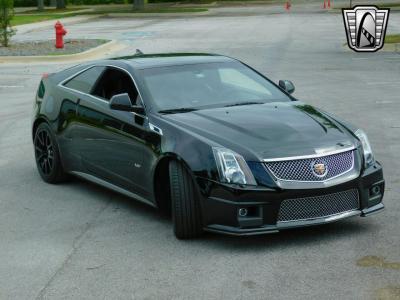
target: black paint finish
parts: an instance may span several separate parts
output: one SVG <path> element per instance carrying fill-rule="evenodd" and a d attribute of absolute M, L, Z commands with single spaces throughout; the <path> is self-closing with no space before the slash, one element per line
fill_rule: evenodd
<path fill-rule="evenodd" d="M 98 183 L 107 182 L 134 195 L 152 205 L 157 206 L 168 197 L 157 197 L 155 177 L 168 183 L 168 178 L 157 176 L 165 159 L 177 159 L 184 163 L 199 186 L 204 227 L 209 230 L 234 234 L 253 234 L 271 232 L 281 229 L 276 227 L 276 219 L 281 201 L 285 199 L 324 194 L 355 188 L 359 190 L 361 198 L 360 212 L 372 207 L 380 210 L 384 187 L 382 169 L 378 163 L 365 170 L 359 162 L 360 173 L 359 177 L 325 189 L 281 189 L 263 166 L 262 161 L 266 159 L 314 154 L 316 149 L 339 149 L 352 146 L 356 149 L 358 160 L 362 161 L 360 143 L 353 133 L 356 128 L 337 120 L 323 111 L 299 101 L 288 95 L 293 101 L 240 106 L 213 108 L 178 114 L 159 114 L 154 110 L 154 106 L 142 86 L 141 70 L 146 68 L 184 64 L 233 61 L 233 59 L 216 55 L 173 54 L 167 55 L 139 56 L 92 62 L 74 67 L 43 78 L 34 108 L 33 132 L 42 121 L 51 125 L 58 143 L 64 168 L 68 172 L 82 175 L 90 180 L 99 179 Z M 142 116 L 131 112 L 111 110 L 108 101 L 68 88 L 63 85 L 70 77 L 92 66 L 116 67 L 130 75 L 140 93 L 140 100 L 145 109 L 146 115 Z M 257 182 L 257 187 L 220 184 L 212 147 L 225 147 L 238 153 L 245 158 Z M 254 213 L 259 215 L 262 224 L 251 229 L 242 227 L 236 211 L 243 205 L 255 208 Z M 382 194 L 373 200 L 367 191 L 374 185 L 381 185 Z"/>

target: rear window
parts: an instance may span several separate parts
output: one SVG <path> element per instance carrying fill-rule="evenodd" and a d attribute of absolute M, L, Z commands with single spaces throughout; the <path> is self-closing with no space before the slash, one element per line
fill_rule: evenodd
<path fill-rule="evenodd" d="M 63 85 L 66 87 L 85 93 L 89 94 L 91 91 L 96 82 L 105 69 L 105 67 L 93 67 L 83 72 L 71 79 L 66 83 Z"/>

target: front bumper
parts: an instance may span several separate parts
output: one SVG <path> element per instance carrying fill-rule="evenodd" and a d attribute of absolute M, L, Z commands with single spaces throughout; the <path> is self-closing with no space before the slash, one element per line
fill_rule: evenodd
<path fill-rule="evenodd" d="M 316 189 L 299 189 L 301 190 L 258 187 L 234 187 L 214 182 L 201 178 L 196 178 L 201 190 L 202 199 L 201 201 L 204 230 L 233 235 L 252 235 L 272 233 L 291 228 L 324 224 L 355 216 L 360 216 L 364 217 L 383 210 L 382 200 L 384 192 L 384 182 L 382 169 L 379 163 L 365 170 L 362 175 L 350 181 L 326 188 Z M 324 215 L 312 218 L 284 221 L 277 221 L 282 202 L 286 199 L 293 199 L 309 197 L 317 197 L 355 189 L 358 191 L 359 205 L 353 209 L 333 214 Z M 249 213 L 246 217 L 239 216 L 238 212 L 240 208 L 246 208 Z M 374 193 L 374 187 L 379 187 L 379 193 Z"/>

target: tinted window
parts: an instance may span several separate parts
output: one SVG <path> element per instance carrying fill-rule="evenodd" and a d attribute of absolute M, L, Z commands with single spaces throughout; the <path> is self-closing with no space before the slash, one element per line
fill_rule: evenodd
<path fill-rule="evenodd" d="M 110 100 L 114 96 L 120 94 L 127 93 L 129 96 L 133 105 L 138 104 L 138 92 L 131 78 L 128 73 L 122 70 L 115 68 L 111 67 L 107 67 L 106 71 L 102 75 L 100 79 L 98 80 L 96 85 L 91 92 L 92 95 L 99 97 L 106 100 Z"/>
<path fill-rule="evenodd" d="M 78 75 L 70 80 L 66 83 L 63 85 L 65 86 L 72 89 L 77 90 L 84 93 L 90 93 L 94 85 L 99 77 L 102 73 L 104 71 L 105 67 L 93 67 L 89 69 Z"/>
<path fill-rule="evenodd" d="M 144 83 L 148 93 L 159 110 L 164 110 L 180 108 L 201 108 L 222 106 L 245 102 L 260 102 L 291 101 L 291 99 L 278 88 L 268 80 L 243 64 L 235 62 L 228 62 L 224 63 L 212 63 L 185 65 L 144 69 L 143 72 Z"/>

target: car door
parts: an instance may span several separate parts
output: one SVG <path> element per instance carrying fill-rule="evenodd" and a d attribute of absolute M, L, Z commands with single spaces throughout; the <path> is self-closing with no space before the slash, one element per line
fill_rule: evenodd
<path fill-rule="evenodd" d="M 59 131 L 63 133 L 60 136 L 60 143 L 64 160 L 68 161 L 68 165 L 71 171 L 82 171 L 81 152 L 82 143 L 79 143 L 79 136 L 82 126 L 81 121 L 77 117 L 77 111 L 78 105 L 82 98 L 86 97 L 94 85 L 105 69 L 105 67 L 95 66 L 91 66 L 86 68 L 85 68 L 60 84 L 60 90 L 59 95 L 62 99 L 62 103 L 60 109 L 59 122 Z"/>
<path fill-rule="evenodd" d="M 79 136 L 81 142 L 80 153 L 82 160 L 87 172 L 106 181 L 142 196 L 147 199 L 151 198 L 147 184 L 143 182 L 142 172 L 145 172 L 144 153 L 148 153 L 146 142 L 148 135 L 145 117 L 129 112 L 110 109 L 109 102 L 112 96 L 123 93 L 129 93 L 133 105 L 139 100 L 139 94 L 131 77 L 127 71 L 116 67 L 108 66 L 91 90 L 90 95 L 81 98 L 78 107 L 78 118 L 81 124 Z"/>

